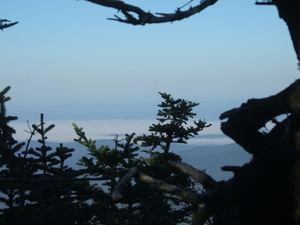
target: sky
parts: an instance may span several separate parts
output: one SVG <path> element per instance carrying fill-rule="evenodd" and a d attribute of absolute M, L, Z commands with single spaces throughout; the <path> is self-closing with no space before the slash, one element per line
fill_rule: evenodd
<path fill-rule="evenodd" d="M 46 106 L 52 107 L 53 111 L 62 112 L 63 106 L 82 104 L 90 105 L 113 104 L 135 104 L 160 102 L 159 92 L 169 93 L 176 98 L 183 98 L 201 103 L 205 103 L 203 107 L 213 107 L 221 102 L 232 108 L 231 102 L 247 101 L 247 99 L 265 97 L 276 93 L 288 86 L 299 76 L 296 57 L 286 25 L 278 16 L 276 8 L 272 6 L 256 6 L 254 0 L 221 0 L 200 13 L 184 20 L 172 23 L 135 26 L 107 20 L 117 14 L 116 10 L 103 7 L 86 1 L 66 0 L 0 0 L 0 18 L 19 22 L 19 24 L 0 32 L 0 89 L 11 86 L 9 94 L 12 98 L 9 107 L 27 106 L 26 111 L 40 111 Z M 149 0 L 139 1 L 131 0 L 130 3 L 137 4 L 148 12 L 172 12 L 189 1 L 167 1 Z"/>

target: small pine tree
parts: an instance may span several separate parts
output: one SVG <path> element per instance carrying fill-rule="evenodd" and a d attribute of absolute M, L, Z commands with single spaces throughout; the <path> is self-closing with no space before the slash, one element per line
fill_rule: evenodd
<path fill-rule="evenodd" d="M 87 182 L 67 182 L 63 180 L 66 179 L 75 178 L 81 174 L 80 171 L 76 171 L 65 164 L 65 161 L 72 156 L 73 149 L 66 147 L 61 144 L 54 150 L 49 146 L 47 144 L 47 133 L 55 127 L 53 124 L 45 127 L 44 117 L 41 113 L 40 124 L 38 125 L 32 125 L 32 127 L 40 139 L 38 139 L 39 146 L 35 148 L 30 148 L 26 153 L 29 168 L 30 167 L 36 171 L 31 178 L 40 180 L 40 182 L 31 183 L 29 188 L 30 192 L 27 198 L 29 204 L 26 204 L 27 214 L 31 215 L 27 220 L 24 224 L 75 224 L 79 222 L 86 222 L 87 218 L 91 219 L 92 215 L 88 213 L 89 185 Z"/>
<path fill-rule="evenodd" d="M 95 140 L 89 139 L 87 138 L 83 128 L 79 128 L 76 124 L 73 124 L 74 129 L 78 137 L 75 141 L 82 145 L 86 147 L 89 153 L 89 157 L 84 156 L 79 160 L 78 165 L 86 167 L 82 171 L 89 176 L 102 177 L 102 181 L 92 184 L 92 193 L 91 197 L 92 201 L 90 208 L 92 209 L 94 216 L 91 222 L 94 224 L 121 224 L 122 219 L 118 208 L 114 203 L 111 197 L 112 189 L 116 183 L 116 179 L 118 176 L 118 166 L 121 159 L 120 153 L 118 150 L 109 148 L 108 146 L 101 146 L 97 148 Z"/>
<path fill-rule="evenodd" d="M 92 217 L 87 203 L 90 193 L 90 185 L 86 182 L 67 182 L 63 180 L 66 178 L 76 178 L 81 173 L 65 165 L 65 160 L 69 158 L 74 150 L 63 146 L 62 144 L 54 150 L 46 144 L 46 135 L 55 125 L 44 127 L 44 120 L 41 114 L 41 125 L 33 125 L 33 130 L 24 151 L 21 151 L 25 143 L 18 143 L 13 137 L 15 130 L 9 126 L 9 122 L 16 120 L 17 117 L 6 115 L 6 102 L 11 99 L 5 95 L 11 87 L 6 87 L 0 94 L 0 174 L 1 182 L 0 189 L 1 195 L 0 200 L 1 204 L 0 215 L 0 223 L 4 225 L 58 224 L 88 224 Z M 40 146 L 34 149 L 30 147 L 30 142 L 34 134 L 38 134 L 42 137 L 38 140 Z"/>
<path fill-rule="evenodd" d="M 95 192 L 92 206 L 97 212 L 93 221 L 105 224 L 155 224 L 173 225 L 183 222 L 190 222 L 189 212 L 195 209 L 194 205 L 190 205 L 173 196 L 154 191 L 147 185 L 142 183 L 137 180 L 128 183 L 124 191 L 122 199 L 114 203 L 110 195 L 118 182 L 132 167 L 136 167 L 141 171 L 172 184 L 181 186 L 188 189 L 194 188 L 194 182 L 185 175 L 167 165 L 167 160 L 181 161 L 180 156 L 171 152 L 171 143 L 187 143 L 188 139 L 195 136 L 203 129 L 209 126 L 206 122 L 201 120 L 194 122 L 194 127 L 188 124 L 189 120 L 196 115 L 193 110 L 197 103 L 192 102 L 181 99 L 173 99 L 170 94 L 160 93 L 164 101 L 158 106 L 161 108 L 158 112 L 158 124 L 152 124 L 149 129 L 152 133 L 149 135 L 144 135 L 136 137 L 134 133 L 130 135 L 126 134 L 125 139 L 121 140 L 115 137 L 115 148 L 111 148 L 107 146 L 96 147 L 96 141 L 87 138 L 84 131 L 75 124 L 73 124 L 76 133 L 79 138 L 74 140 L 85 146 L 89 152 L 90 157 L 82 157 L 79 164 L 86 168 L 86 173 L 93 176 L 102 176 L 103 182 L 95 185 Z M 141 142 L 142 146 L 151 148 L 141 151 L 136 143 Z M 149 154 L 149 157 L 140 157 L 141 152 Z M 107 188 L 100 189 L 101 184 Z M 102 207 L 106 204 L 106 208 Z"/>
<path fill-rule="evenodd" d="M 6 96 L 7 93 L 10 89 L 10 87 L 6 87 L 3 91 L 0 92 L 0 166 L 1 170 L 0 173 L 0 177 L 9 179 L 14 178 L 21 178 L 28 175 L 26 170 L 24 169 L 22 157 L 20 155 L 20 151 L 24 143 L 19 143 L 15 140 L 13 136 L 16 132 L 13 128 L 9 126 L 9 123 L 15 120 L 17 120 L 17 116 L 7 116 L 6 104 L 11 98 Z M 18 213 L 18 207 L 24 204 L 24 185 L 20 184 L 14 184 L 10 182 L 5 183 L 1 183 L 0 190 L 1 194 L 0 201 L 4 206 L 0 211 L 0 224 L 15 224 L 16 216 Z"/>
<path fill-rule="evenodd" d="M 150 149 L 142 150 L 150 155 L 149 161 L 149 166 L 145 171 L 145 173 L 171 184 L 183 187 L 192 191 L 196 184 L 187 176 L 167 164 L 167 160 L 181 161 L 181 157 L 171 151 L 173 143 L 186 144 L 188 140 L 196 135 L 205 128 L 211 126 L 203 120 L 194 121 L 192 126 L 189 119 L 193 119 L 196 115 L 193 111 L 194 107 L 198 106 L 198 103 L 193 102 L 182 99 L 174 99 L 170 94 L 160 93 L 161 97 L 163 98 L 163 102 L 158 105 L 160 108 L 157 114 L 157 124 L 152 124 L 149 128 L 150 134 L 145 134 L 136 138 L 136 141 L 140 141 L 143 147 L 148 147 Z M 177 224 L 183 222 L 189 222 L 188 212 L 195 207 L 185 203 L 178 198 L 165 193 L 154 193 L 151 190 L 149 197 L 144 204 L 153 209 L 151 215 L 147 215 L 147 219 L 153 221 L 161 221 L 161 224 Z M 165 215 L 168 215 L 166 220 Z"/>

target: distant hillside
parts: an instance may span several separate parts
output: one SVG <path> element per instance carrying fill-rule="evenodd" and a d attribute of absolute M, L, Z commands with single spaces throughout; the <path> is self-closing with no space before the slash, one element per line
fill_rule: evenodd
<path fill-rule="evenodd" d="M 227 166 L 240 166 L 246 163 L 251 159 L 251 155 L 246 152 L 239 145 L 235 144 L 228 144 L 226 145 L 221 145 L 199 146 L 193 147 L 189 149 L 176 152 L 178 154 L 182 157 L 183 162 L 185 162 L 199 169 L 203 169 L 214 178 L 217 180 L 221 180 L 230 178 L 233 174 L 229 172 L 225 172 L 221 171 L 220 167 Z"/>
<path fill-rule="evenodd" d="M 210 175 L 217 180 L 221 180 L 230 178 L 233 174 L 229 172 L 225 172 L 221 171 L 220 167 L 225 166 L 238 166 L 242 165 L 250 160 L 250 155 L 244 151 L 241 147 L 236 144 L 218 145 L 206 145 L 202 146 L 179 144 L 173 144 L 171 150 L 182 157 L 182 161 L 187 163 L 199 169 L 205 170 Z M 75 165 L 82 156 L 88 156 L 88 152 L 85 147 L 75 142 L 68 142 L 63 145 L 75 149 L 72 157 L 66 161 L 70 166 L 77 168 L 80 166 Z M 111 140 L 102 139 L 97 141 L 97 146 L 103 145 L 107 145 L 113 148 L 115 143 Z M 59 143 L 49 142 L 48 141 L 48 145 L 54 149 L 59 146 Z M 32 141 L 31 146 L 33 147 L 40 146 L 36 141 Z"/>

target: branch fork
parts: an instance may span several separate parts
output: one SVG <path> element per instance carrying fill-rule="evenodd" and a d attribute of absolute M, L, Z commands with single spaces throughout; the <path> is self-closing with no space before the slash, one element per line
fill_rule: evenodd
<path fill-rule="evenodd" d="M 181 9 L 191 2 L 191 1 L 183 6 L 174 11 L 176 13 L 157 13 L 153 14 L 148 11 L 148 12 L 139 7 L 126 3 L 122 1 L 114 0 L 86 0 L 99 5 L 108 7 L 116 9 L 122 13 L 126 18 L 122 18 L 116 15 L 115 14 L 115 18 L 109 18 L 107 19 L 116 21 L 120 22 L 135 25 L 141 25 L 157 23 L 173 22 L 179 20 L 187 18 L 195 14 L 200 12 L 209 6 L 217 2 L 219 0 L 203 0 L 197 5 L 193 7 L 191 6 L 188 10 L 182 11 Z"/>

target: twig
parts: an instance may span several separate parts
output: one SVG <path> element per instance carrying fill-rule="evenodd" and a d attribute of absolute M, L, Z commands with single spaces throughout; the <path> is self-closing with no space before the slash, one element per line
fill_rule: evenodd
<path fill-rule="evenodd" d="M 191 0 L 182 6 L 177 9 L 182 9 L 183 8 L 195 0 Z"/>
<path fill-rule="evenodd" d="M 138 172 L 137 168 L 135 167 L 129 170 L 127 174 L 123 177 L 112 193 L 112 197 L 114 200 L 118 200 L 122 197 L 121 193 L 123 190 L 125 186 L 130 180 L 130 179 L 136 175 L 138 179 L 146 183 L 150 184 L 151 187 L 156 189 L 158 190 L 165 191 L 169 193 L 174 194 L 180 197 L 184 200 L 191 203 L 197 203 L 201 202 L 205 198 L 210 196 L 206 195 L 194 193 L 191 193 L 179 187 L 172 185 L 166 183 L 160 180 L 155 179 L 145 174 Z"/>
<path fill-rule="evenodd" d="M 260 2 L 256 1 L 255 4 L 258 5 L 277 5 L 271 0 L 270 1 L 264 2 Z"/>
<path fill-rule="evenodd" d="M 33 127 L 33 131 L 31 128 L 29 124 L 29 121 L 27 121 L 27 124 L 29 131 L 23 130 L 26 132 L 30 134 L 29 139 L 27 139 L 27 142 L 26 147 L 24 153 L 23 160 L 25 160 L 28 152 L 31 141 L 36 132 L 36 131 L 40 125 L 34 126 Z"/>

